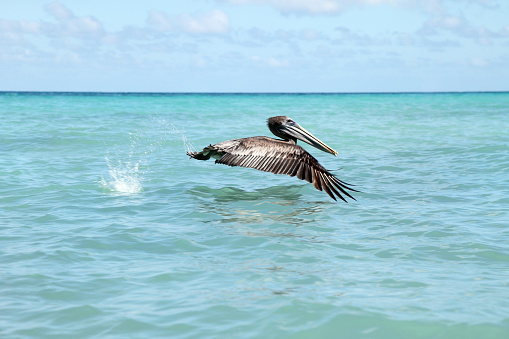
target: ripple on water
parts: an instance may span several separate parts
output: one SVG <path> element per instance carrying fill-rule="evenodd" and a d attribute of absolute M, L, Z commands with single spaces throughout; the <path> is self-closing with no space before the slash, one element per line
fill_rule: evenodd
<path fill-rule="evenodd" d="M 337 337 L 393 337 L 508 338 L 508 273 L 507 218 L 509 211 L 507 104 L 506 94 L 378 95 L 172 95 L 116 95 L 86 96 L 74 95 L 28 96 L 0 106 L 2 121 L 0 172 L 0 255 L 2 260 L 0 336 L 11 337 L 190 337 Z M 293 178 L 188 159 L 184 152 L 194 144 L 202 146 L 236 136 L 239 113 L 251 117 L 243 122 L 255 135 L 268 133 L 264 125 L 267 116 L 289 114 L 333 147 L 341 146 L 341 158 L 308 150 L 325 166 L 363 192 L 354 194 L 358 202 L 336 203 L 310 185 Z M 187 131 L 182 128 L 198 121 L 200 126 Z"/>

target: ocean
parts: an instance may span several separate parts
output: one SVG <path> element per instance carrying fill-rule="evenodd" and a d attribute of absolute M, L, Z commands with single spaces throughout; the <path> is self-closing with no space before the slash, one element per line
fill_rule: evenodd
<path fill-rule="evenodd" d="M 467 338 L 509 338 L 509 93 L 300 94 L 0 93 L 0 338 Z M 258 135 L 272 136 L 266 125 L 267 118 L 286 114 L 338 152 L 338 158 L 303 143 L 304 147 L 340 179 L 356 186 L 355 201 L 338 202 L 297 178 L 190 159 L 185 153 L 225 140 Z"/>

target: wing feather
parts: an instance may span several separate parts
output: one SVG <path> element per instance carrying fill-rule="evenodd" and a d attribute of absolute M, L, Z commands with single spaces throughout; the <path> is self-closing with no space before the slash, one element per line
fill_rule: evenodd
<path fill-rule="evenodd" d="M 301 147 L 288 142 L 267 137 L 253 137 L 226 141 L 212 146 L 217 152 L 221 152 L 222 156 L 215 162 L 221 164 L 252 168 L 263 171 L 292 176 L 297 176 L 298 179 L 307 181 L 313 184 L 317 190 L 324 191 L 334 200 L 338 197 L 346 202 L 344 195 L 354 200 L 356 199 L 345 190 L 358 192 L 345 182 L 340 180 L 323 167 L 314 157 Z"/>
<path fill-rule="evenodd" d="M 326 179 L 328 186 L 333 193 L 341 199 L 346 202 L 346 201 L 337 190 L 334 185 L 332 181 L 329 177 L 325 176 L 323 177 Z M 334 198 L 333 198 L 333 199 L 337 200 Z"/>
<path fill-rule="evenodd" d="M 313 170 L 311 170 L 312 178 L 312 183 L 313 183 L 315 188 L 321 191 L 322 191 L 321 185 L 321 181 L 320 183 L 319 179 L 316 174 L 316 172 L 313 168 Z"/>
<path fill-rule="evenodd" d="M 323 190 L 333 199 L 336 200 L 336 199 L 332 193 L 327 181 L 327 179 L 325 178 L 323 173 L 318 173 L 318 175 L 320 179 L 322 186 Z"/>
<path fill-rule="evenodd" d="M 297 178 L 301 180 L 305 180 L 305 164 L 301 162 L 302 163 L 298 163 Z"/>
<path fill-rule="evenodd" d="M 314 168 L 308 164 L 306 163 L 304 163 L 304 180 L 311 183 L 314 182 L 313 176 L 314 170 Z"/>
<path fill-rule="evenodd" d="M 285 159 L 285 161 L 284 166 L 283 166 L 278 174 L 286 174 L 290 175 L 291 173 L 291 168 L 294 163 L 295 162 L 291 160 L 293 159 Z"/>

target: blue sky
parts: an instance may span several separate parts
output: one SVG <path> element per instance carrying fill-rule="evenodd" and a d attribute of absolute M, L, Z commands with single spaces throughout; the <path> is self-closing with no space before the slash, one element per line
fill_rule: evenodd
<path fill-rule="evenodd" d="M 509 1 L 497 0 L 203 0 L 177 1 L 150 0 L 136 1 L 102 0 L 20 1 L 0 0 L 0 90 L 70 91 L 213 92 L 383 92 L 428 91 L 509 91 Z"/>

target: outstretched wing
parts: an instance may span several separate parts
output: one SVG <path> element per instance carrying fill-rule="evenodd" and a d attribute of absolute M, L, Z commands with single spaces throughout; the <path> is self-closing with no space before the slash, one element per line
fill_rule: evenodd
<path fill-rule="evenodd" d="M 347 202 L 343 195 L 355 200 L 346 190 L 358 192 L 348 184 L 340 180 L 323 167 L 316 159 L 300 146 L 287 142 L 274 139 L 267 137 L 250 137 L 252 138 L 236 139 L 234 144 L 230 141 L 213 145 L 215 149 L 223 153 L 222 157 L 215 162 L 231 166 L 237 166 L 251 168 L 276 174 L 284 174 L 313 183 L 314 187 L 320 191 L 324 190 L 332 199 L 336 200 L 336 196 Z"/>

